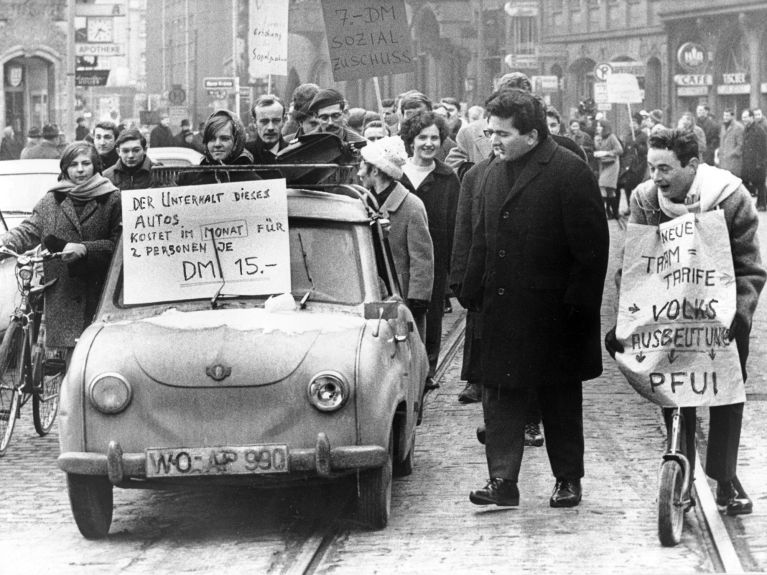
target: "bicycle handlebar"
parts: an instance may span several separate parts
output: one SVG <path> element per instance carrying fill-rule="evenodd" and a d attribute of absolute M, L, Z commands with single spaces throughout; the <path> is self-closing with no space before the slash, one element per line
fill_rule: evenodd
<path fill-rule="evenodd" d="M 61 257 L 61 252 L 52 253 L 45 249 L 41 250 L 38 255 L 33 255 L 37 248 L 21 254 L 17 253 L 5 245 L 0 245 L 0 253 L 9 256 L 14 257 L 18 260 L 18 265 L 24 265 L 40 263 Z"/>

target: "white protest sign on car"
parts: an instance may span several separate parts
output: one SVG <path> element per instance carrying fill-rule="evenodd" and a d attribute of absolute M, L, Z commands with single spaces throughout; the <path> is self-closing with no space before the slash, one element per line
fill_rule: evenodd
<path fill-rule="evenodd" d="M 745 401 L 745 392 L 736 345 L 729 338 L 729 328 L 736 312 L 736 287 L 729 237 L 722 210 L 716 210 L 700 214 L 686 214 L 656 227 L 628 223 L 624 256 L 616 335 L 625 348 L 624 353 L 615 353 L 619 368 L 635 390 L 648 400 L 665 407 L 682 406 L 726 405 Z"/>
<path fill-rule="evenodd" d="M 322 0 L 322 6 L 333 77 L 334 81 L 361 79 L 415 71 L 415 55 L 413 51 L 404 0 L 360 0 L 353 2 L 346 0 Z"/>
<path fill-rule="evenodd" d="M 291 286 L 286 184 L 284 179 L 276 179 L 204 185 L 122 191 L 124 283 L 123 298 L 126 305 L 213 297 L 220 290 L 221 295 L 259 295 L 290 292 Z"/>

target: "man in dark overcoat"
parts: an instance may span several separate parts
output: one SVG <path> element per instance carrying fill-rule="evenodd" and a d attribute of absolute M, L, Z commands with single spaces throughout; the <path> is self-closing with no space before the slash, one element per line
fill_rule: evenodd
<path fill-rule="evenodd" d="M 484 176 L 481 215 L 475 231 L 460 296 L 469 307 L 482 310 L 483 330 L 483 409 L 486 428 L 486 453 L 490 475 L 488 485 L 469 494 L 474 504 L 519 505 L 517 482 L 524 445 L 524 427 L 528 405 L 537 393 L 547 436 L 547 449 L 556 484 L 550 500 L 551 507 L 571 507 L 580 503 L 583 465 L 582 381 L 601 375 L 600 307 L 609 250 L 609 235 L 597 182 L 586 164 L 553 141 L 548 132 L 544 102 L 526 91 L 503 89 L 488 100 L 488 130 L 494 150 L 501 161 L 491 163 Z"/>

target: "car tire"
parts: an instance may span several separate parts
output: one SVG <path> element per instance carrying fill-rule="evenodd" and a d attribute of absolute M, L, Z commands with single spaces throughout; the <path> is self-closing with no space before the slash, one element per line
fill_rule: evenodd
<path fill-rule="evenodd" d="M 382 467 L 360 471 L 358 475 L 358 493 L 356 511 L 357 519 L 362 523 L 374 529 L 382 529 L 387 526 L 391 508 L 391 496 L 393 472 L 393 435 L 390 431 L 387 461 Z"/>
<path fill-rule="evenodd" d="M 100 539 L 105 537 L 108 533 L 111 525 L 113 512 L 113 487 L 106 477 L 74 474 L 69 473 L 66 478 L 71 509 L 78 528 L 82 535 L 87 539 Z"/>
<path fill-rule="evenodd" d="M 414 431 L 409 447 L 409 453 L 404 459 L 395 461 L 394 464 L 393 473 L 394 477 L 403 477 L 411 475 L 413 472 L 415 460 L 414 458 L 415 454 L 415 449 L 416 435 Z"/>

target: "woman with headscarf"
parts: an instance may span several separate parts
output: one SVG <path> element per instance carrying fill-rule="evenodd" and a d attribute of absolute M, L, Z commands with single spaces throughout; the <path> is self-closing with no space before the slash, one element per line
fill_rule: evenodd
<path fill-rule="evenodd" d="M 235 114 L 227 110 L 218 110 L 209 116 L 203 130 L 203 138 L 204 156 L 200 163 L 202 170 L 198 171 L 186 171 L 179 174 L 176 185 L 183 186 L 234 182 L 262 179 L 255 171 L 230 171 L 223 169 L 214 169 L 218 166 L 236 166 L 253 164 L 254 160 L 252 155 L 245 149 L 246 137 L 245 127 Z"/>
<path fill-rule="evenodd" d="M 619 219 L 619 198 L 616 193 L 617 183 L 620 172 L 619 158 L 623 153 L 623 148 L 618 138 L 612 132 L 610 124 L 604 120 L 599 120 L 596 124 L 594 142 L 594 157 L 599 161 L 599 185 L 605 205 L 606 213 L 609 218 Z"/>
<path fill-rule="evenodd" d="M 46 279 L 58 278 L 56 282 L 45 291 L 46 345 L 48 358 L 56 357 L 68 360 L 77 339 L 92 319 L 99 301 L 110 262 L 122 229 L 120 192 L 109 180 L 101 175 L 101 160 L 95 147 L 90 142 L 78 141 L 66 146 L 60 161 L 60 180 L 34 207 L 32 215 L 0 238 L 0 243 L 19 253 L 33 248 L 41 243 L 52 252 L 61 252 L 61 259 L 50 260 L 43 265 Z"/>

